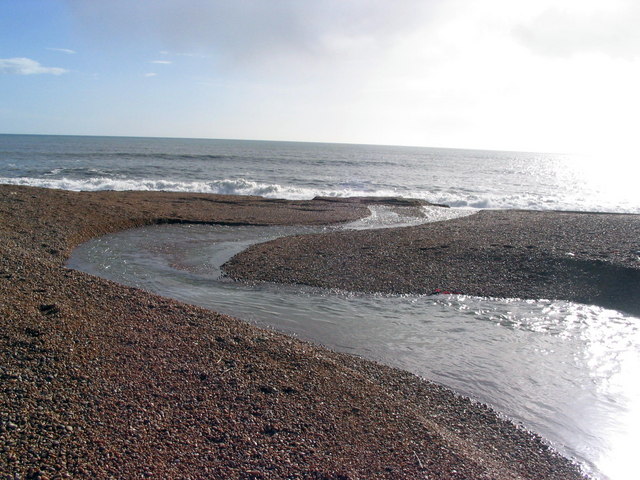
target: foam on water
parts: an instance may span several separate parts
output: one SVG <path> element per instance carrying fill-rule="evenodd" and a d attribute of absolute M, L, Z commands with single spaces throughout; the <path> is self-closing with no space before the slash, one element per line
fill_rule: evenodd
<path fill-rule="evenodd" d="M 225 179 L 206 182 L 159 180 L 155 179 L 120 179 L 105 177 L 95 177 L 83 179 L 62 178 L 58 179 L 21 177 L 17 178 L 0 177 L 0 183 L 14 185 L 20 185 L 78 191 L 99 191 L 103 190 L 126 191 L 164 191 L 236 195 L 254 195 L 269 198 L 281 198 L 295 200 L 311 199 L 317 196 L 342 197 L 359 196 L 397 196 L 397 190 L 359 190 L 346 187 L 338 190 L 309 188 L 260 183 L 242 178 L 238 179 Z"/>
<path fill-rule="evenodd" d="M 617 203 L 615 208 L 587 201 L 576 202 L 572 199 L 554 198 L 547 198 L 534 193 L 506 194 L 498 192 L 488 192 L 482 196 L 468 192 L 440 192 L 436 189 L 430 190 L 409 191 L 396 188 L 361 188 L 345 185 L 338 189 L 302 187 L 298 186 L 262 183 L 243 178 L 208 181 L 186 181 L 155 179 L 134 179 L 97 176 L 83 179 L 64 178 L 0 177 L 0 184 L 20 185 L 78 191 L 158 191 L 258 196 L 296 200 L 308 200 L 317 196 L 334 197 L 379 196 L 383 197 L 396 196 L 419 199 L 460 208 L 487 209 L 563 210 L 570 211 L 614 211 L 620 213 L 640 213 L 640 207 L 630 200 L 622 200 Z M 53 170 L 50 175 L 56 175 Z"/>

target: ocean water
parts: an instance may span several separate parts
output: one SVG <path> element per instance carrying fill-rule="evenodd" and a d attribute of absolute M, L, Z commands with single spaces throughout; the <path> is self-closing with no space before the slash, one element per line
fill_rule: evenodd
<path fill-rule="evenodd" d="M 227 313 L 344 351 L 406 369 L 490 405 L 523 426 L 537 432 L 595 476 L 620 480 L 635 478 L 635 447 L 640 441 L 640 390 L 636 379 L 640 361 L 640 319 L 622 312 L 562 301 L 479 298 L 459 296 L 372 296 L 275 286 L 248 287 L 220 278 L 220 263 L 253 242 L 309 230 L 185 225 L 149 227 L 95 239 L 78 248 L 68 264 L 73 268 Z M 157 190 L 259 195 L 275 198 L 306 199 L 316 196 L 391 195 L 426 199 L 460 208 L 425 211 L 431 220 L 444 220 L 450 215 L 472 214 L 477 208 L 519 208 L 640 213 L 640 193 L 632 167 L 614 159 L 600 160 L 562 155 L 381 146 L 214 140 L 0 135 L 0 183 L 80 190 Z M 424 221 L 393 217 L 394 213 L 374 208 L 372 216 L 347 228 L 371 228 Z"/>
<path fill-rule="evenodd" d="M 273 198 L 308 199 L 318 195 L 331 196 L 375 195 L 413 197 L 457 207 L 544 209 L 640 213 L 640 191 L 635 183 L 640 174 L 635 162 L 625 162 L 614 157 L 592 158 L 554 154 L 360 145 L 191 139 L 54 136 L 0 135 L 0 182 L 74 190 L 157 190 L 266 196 Z"/>

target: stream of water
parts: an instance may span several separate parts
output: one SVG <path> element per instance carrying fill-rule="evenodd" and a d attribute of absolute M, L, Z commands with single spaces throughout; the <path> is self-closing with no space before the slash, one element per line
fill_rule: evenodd
<path fill-rule="evenodd" d="M 254 243 L 286 235 L 316 232 L 323 228 L 180 225 L 144 227 L 95 239 L 77 248 L 67 266 L 240 318 L 345 352 L 358 355 L 407 370 L 492 406 L 499 412 L 543 436 L 562 453 L 580 463 L 586 471 L 596 476 L 618 480 L 636 478 L 634 470 L 636 448 L 640 443 L 640 387 L 637 380 L 640 363 L 640 319 L 621 312 L 563 301 L 480 298 L 457 295 L 366 295 L 291 286 L 264 285 L 248 286 L 221 278 L 220 266 L 229 258 Z M 367 228 L 411 224 L 425 220 L 400 217 L 391 211 L 379 208 L 369 218 L 344 228 Z M 453 215 L 471 213 L 452 209 L 444 216 L 442 208 L 429 211 L 430 220 L 441 220 Z"/>

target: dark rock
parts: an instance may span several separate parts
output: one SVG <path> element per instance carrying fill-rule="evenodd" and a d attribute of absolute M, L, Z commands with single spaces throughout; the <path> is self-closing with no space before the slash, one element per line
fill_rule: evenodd
<path fill-rule="evenodd" d="M 274 394 L 278 392 L 278 391 L 275 387 L 268 385 L 264 385 L 259 387 L 260 391 L 266 394 Z"/>
<path fill-rule="evenodd" d="M 58 306 L 54 304 L 43 304 L 39 306 L 39 311 L 44 314 L 47 315 L 51 315 L 56 314 L 60 312 L 60 310 Z"/>

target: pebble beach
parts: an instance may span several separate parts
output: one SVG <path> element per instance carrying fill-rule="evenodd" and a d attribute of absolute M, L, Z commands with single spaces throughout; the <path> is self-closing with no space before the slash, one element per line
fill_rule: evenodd
<path fill-rule="evenodd" d="M 566 300 L 616 309 L 640 316 L 640 215 L 547 211 L 503 210 L 483 210 L 475 214 L 449 221 L 429 223 L 413 227 L 288 237 L 253 246 L 227 262 L 224 269 L 231 278 L 253 282 L 280 282 L 371 293 L 426 294 L 450 292 L 483 297 Z"/>
<path fill-rule="evenodd" d="M 413 375 L 249 325 L 243 321 L 67 269 L 64 262 L 74 247 L 95 236 L 143 225 L 186 222 L 249 225 L 322 224 L 352 221 L 367 214 L 366 202 L 268 200 L 257 197 L 151 192 L 78 192 L 0 185 L 0 358 L 0 478 L 138 478 L 487 479 L 583 479 L 578 467 L 552 450 L 542 439 L 507 421 L 488 408 Z M 638 216 L 511 212 L 482 212 L 471 217 L 433 225 L 382 232 L 357 232 L 285 239 L 253 247 L 227 265 L 228 275 L 250 281 L 283 281 L 363 291 L 427 292 L 442 288 L 477 295 L 510 295 L 527 286 L 540 288 L 540 278 L 552 278 L 557 298 L 586 299 L 635 311 L 637 304 L 626 298 L 638 288 Z M 430 276 L 438 281 L 426 284 L 425 272 L 441 270 L 445 264 L 452 273 Z M 455 272 L 489 268 L 490 263 L 498 274 L 485 275 Z M 586 282 L 594 273 L 607 280 L 607 287 L 585 287 L 602 282 Z M 566 278 L 584 275 L 561 291 Z M 511 274 L 530 279 L 513 282 Z"/>

